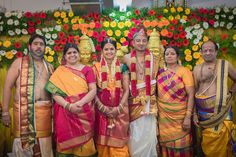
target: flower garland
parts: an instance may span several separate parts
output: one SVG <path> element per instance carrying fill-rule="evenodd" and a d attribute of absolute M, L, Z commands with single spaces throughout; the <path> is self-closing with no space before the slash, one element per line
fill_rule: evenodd
<path fill-rule="evenodd" d="M 120 65 L 121 67 L 120 61 L 116 58 L 115 58 L 112 63 L 111 68 L 111 72 L 112 78 L 115 78 L 115 101 L 114 105 L 117 106 L 119 105 L 120 96 L 121 88 L 121 70 Z M 104 57 L 102 57 L 100 62 L 101 68 L 101 83 L 102 92 L 103 92 L 107 91 L 108 81 L 108 77 L 109 69 L 107 65 L 107 63 Z"/>
<path fill-rule="evenodd" d="M 146 50 L 145 53 L 145 76 L 146 92 L 146 100 L 148 100 L 150 99 L 151 87 L 151 78 L 150 74 L 151 72 L 150 68 L 151 64 L 151 56 L 150 51 Z M 131 63 L 130 67 L 131 75 L 131 92 L 132 96 L 136 97 L 137 95 L 138 97 L 137 85 L 136 87 L 137 83 L 136 66 L 136 60 L 137 62 L 136 55 L 136 51 L 133 50 L 131 53 Z"/>

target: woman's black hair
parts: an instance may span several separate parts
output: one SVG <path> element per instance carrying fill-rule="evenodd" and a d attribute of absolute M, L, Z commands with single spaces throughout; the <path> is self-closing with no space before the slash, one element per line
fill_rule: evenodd
<path fill-rule="evenodd" d="M 69 48 L 73 48 L 77 50 L 79 52 L 80 52 L 78 47 L 77 44 L 73 43 L 66 43 L 64 47 L 63 53 L 63 57 L 65 55 Z"/>
<path fill-rule="evenodd" d="M 167 46 L 164 51 L 164 56 L 165 54 L 167 49 L 170 48 L 174 49 L 176 53 L 176 54 L 179 58 L 180 55 L 179 48 L 175 46 Z"/>
<path fill-rule="evenodd" d="M 110 38 L 105 38 L 101 43 L 101 48 L 103 49 L 106 44 L 108 43 L 112 44 L 115 48 L 116 49 L 117 48 L 116 41 Z"/>

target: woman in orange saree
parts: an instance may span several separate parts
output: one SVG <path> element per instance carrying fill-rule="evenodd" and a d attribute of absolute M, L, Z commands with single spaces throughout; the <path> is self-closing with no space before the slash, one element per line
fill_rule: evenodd
<path fill-rule="evenodd" d="M 97 101 L 96 110 L 95 137 L 95 141 L 97 145 L 98 153 L 98 157 L 129 157 L 128 147 L 127 144 L 129 136 L 128 134 L 129 122 L 128 102 L 129 88 L 128 90 L 129 82 L 129 78 L 126 66 L 120 63 L 120 62 L 116 57 L 116 42 L 109 38 L 106 38 L 101 44 L 102 51 L 102 55 L 101 60 L 94 65 L 94 70 L 96 74 L 97 78 L 98 94 L 97 93 L 96 103 Z"/>
<path fill-rule="evenodd" d="M 79 63 L 79 50 L 76 44 L 72 44 L 66 43 L 63 54 L 63 64 L 57 68 L 50 78 L 48 84 L 47 82 L 46 88 L 49 92 L 53 94 L 53 99 L 55 100 L 54 109 L 54 121 L 55 137 L 57 148 L 57 156 L 61 157 L 80 156 L 94 156 L 96 153 L 95 147 L 93 139 L 94 131 L 94 122 L 95 118 L 94 107 L 92 102 L 96 94 L 96 83 L 95 76 L 93 70 L 89 67 Z"/>
<path fill-rule="evenodd" d="M 159 140 L 161 147 L 161 152 L 163 157 L 192 157 L 192 137 L 190 132 L 191 126 L 191 117 L 194 101 L 194 83 L 193 79 L 192 74 L 188 69 L 178 64 L 179 53 L 178 48 L 174 47 L 167 47 L 164 52 L 164 56 L 167 68 L 161 68 L 158 73 L 157 84 L 158 82 L 158 103 L 159 117 L 158 121 L 159 127 Z"/>

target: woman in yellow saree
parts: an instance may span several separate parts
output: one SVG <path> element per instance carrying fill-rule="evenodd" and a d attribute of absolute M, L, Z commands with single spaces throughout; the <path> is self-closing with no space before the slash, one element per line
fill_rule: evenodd
<path fill-rule="evenodd" d="M 129 82 L 129 78 L 127 70 L 128 68 L 119 61 L 116 57 L 116 42 L 110 38 L 106 38 L 101 44 L 102 51 L 102 55 L 101 60 L 94 65 L 94 70 L 96 74 L 97 78 L 98 94 L 97 93 L 96 103 L 97 101 L 96 108 L 95 141 L 97 145 L 98 153 L 98 157 L 129 157 L 128 147 L 127 145 L 129 137 L 128 133 L 129 123 L 128 101 L 129 89 L 128 90 Z"/>
<path fill-rule="evenodd" d="M 79 51 L 77 45 L 68 43 L 65 46 L 63 54 L 63 61 L 62 65 L 57 68 L 50 78 L 48 84 L 47 82 L 46 88 L 49 92 L 53 94 L 53 99 L 55 100 L 54 109 L 54 125 L 55 137 L 57 148 L 57 156 L 62 157 L 87 156 L 94 156 L 96 153 L 95 147 L 93 139 L 94 125 L 95 116 L 93 103 L 92 102 L 96 94 L 96 83 L 95 76 L 93 70 L 89 67 L 79 63 Z"/>
<path fill-rule="evenodd" d="M 161 147 L 162 157 L 192 157 L 192 138 L 190 133 L 191 125 L 191 117 L 194 101 L 194 83 L 193 79 L 192 74 L 188 69 L 178 64 L 179 53 L 178 48 L 174 47 L 167 47 L 164 52 L 164 56 L 166 64 L 166 68 L 161 68 L 158 72 L 157 84 L 158 90 L 158 103 L 159 117 L 158 121 L 159 125 L 159 138 Z"/>

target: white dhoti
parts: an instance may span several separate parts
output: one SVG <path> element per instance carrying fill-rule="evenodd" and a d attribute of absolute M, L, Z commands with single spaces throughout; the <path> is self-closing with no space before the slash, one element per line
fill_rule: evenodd
<path fill-rule="evenodd" d="M 33 155 L 33 150 L 32 148 L 26 149 L 22 149 L 21 140 L 20 138 L 15 138 L 13 144 L 13 156 L 16 157 L 32 157 Z M 46 137 L 42 138 L 39 138 L 39 142 L 41 155 L 43 157 L 53 157 L 52 144 L 51 137 Z"/>
<path fill-rule="evenodd" d="M 157 144 L 156 129 L 156 118 L 155 116 L 150 114 L 151 115 L 146 115 L 139 118 L 130 123 L 130 135 L 129 146 L 129 150 L 131 157 L 157 157 L 157 153 L 156 148 Z"/>

